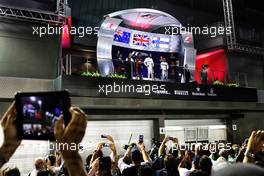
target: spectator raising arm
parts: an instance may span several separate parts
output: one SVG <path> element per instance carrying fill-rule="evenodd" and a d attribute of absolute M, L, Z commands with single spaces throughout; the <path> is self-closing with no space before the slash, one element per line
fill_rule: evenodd
<path fill-rule="evenodd" d="M 87 176 L 95 176 L 99 169 L 99 158 L 95 159 L 95 161 L 91 164 L 91 168 Z"/>
<path fill-rule="evenodd" d="M 102 156 L 102 152 L 103 144 L 105 143 L 98 143 L 97 148 L 93 153 L 90 163 L 90 165 L 91 167 L 93 163 L 98 157 Z"/>
<path fill-rule="evenodd" d="M 166 144 L 169 140 L 169 138 L 170 137 L 166 136 L 163 141 L 159 148 L 158 154 L 159 158 L 160 156 L 164 156 L 165 154 Z"/>
<path fill-rule="evenodd" d="M 80 109 L 76 107 L 72 107 L 71 106 L 70 111 L 72 117 L 70 122 L 66 128 L 65 128 L 63 123 L 63 119 L 61 118 L 56 122 L 55 127 L 55 136 L 56 140 L 60 143 L 62 143 L 65 145 L 71 146 L 74 144 L 79 147 L 79 145 L 83 138 L 85 133 L 87 123 L 86 119 L 87 115 Z M 85 176 L 86 174 L 82 160 L 78 152 L 78 147 L 77 146 L 76 150 L 70 150 L 73 148 L 62 149 L 61 152 L 62 156 L 64 160 L 65 166 L 68 170 L 69 176 Z"/>
<path fill-rule="evenodd" d="M 126 153 L 125 153 L 124 157 L 120 158 L 118 162 L 118 167 L 120 170 L 122 174 L 123 170 L 129 167 L 129 163 L 128 165 L 127 161 L 130 161 L 131 152 L 132 148 L 130 145 L 127 149 Z"/>
<path fill-rule="evenodd" d="M 9 160 L 21 143 L 17 136 L 17 132 L 15 124 L 16 114 L 15 105 L 14 101 L 3 116 L 1 121 L 1 125 L 3 129 L 4 135 L 4 141 L 1 147 L 0 148 L 0 168 Z"/>
<path fill-rule="evenodd" d="M 247 149 L 245 153 L 245 156 L 243 162 L 246 163 L 254 163 L 255 154 L 260 151 L 264 151 L 264 130 L 260 131 L 261 130 L 257 131 L 253 131 L 249 139 Z"/>
<path fill-rule="evenodd" d="M 112 160 L 112 172 L 116 172 L 118 165 L 118 157 L 115 144 L 114 140 L 112 136 L 108 135 L 107 138 L 111 143 L 110 144 L 110 148 L 112 152 L 111 156 Z"/>
<path fill-rule="evenodd" d="M 147 152 L 146 152 L 144 143 L 142 142 L 143 143 L 138 143 L 138 147 L 140 150 L 140 151 L 142 154 L 144 162 L 147 162 L 145 163 L 150 162 L 151 162 L 151 160 Z"/>

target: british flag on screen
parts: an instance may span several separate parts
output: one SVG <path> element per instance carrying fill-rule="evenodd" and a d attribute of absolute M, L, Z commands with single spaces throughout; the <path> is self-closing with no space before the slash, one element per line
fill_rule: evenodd
<path fill-rule="evenodd" d="M 150 39 L 147 35 L 135 34 L 134 33 L 133 44 L 135 45 L 147 47 L 150 43 Z"/>

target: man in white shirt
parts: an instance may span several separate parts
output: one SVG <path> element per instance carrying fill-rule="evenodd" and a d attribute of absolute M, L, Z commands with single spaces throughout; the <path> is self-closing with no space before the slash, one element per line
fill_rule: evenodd
<path fill-rule="evenodd" d="M 163 80 L 167 80 L 168 78 L 168 74 L 169 66 L 167 62 L 166 63 L 166 59 L 161 56 L 161 61 L 160 65 L 161 73 L 161 79 Z"/>
<path fill-rule="evenodd" d="M 225 149 L 223 149 L 219 151 L 219 156 L 220 156 L 216 161 L 215 163 L 214 161 L 213 170 L 213 171 L 217 171 L 231 164 L 228 162 L 228 158 L 229 154 L 227 150 Z"/>
<path fill-rule="evenodd" d="M 148 57 L 144 60 L 144 64 L 147 68 L 148 72 L 148 79 L 149 79 L 153 80 L 154 78 L 154 64 L 151 53 L 149 56 L 150 57 Z"/>

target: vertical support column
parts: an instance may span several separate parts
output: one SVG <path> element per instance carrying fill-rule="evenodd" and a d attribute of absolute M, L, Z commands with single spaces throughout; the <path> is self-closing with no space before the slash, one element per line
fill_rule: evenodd
<path fill-rule="evenodd" d="M 69 75 L 73 74 L 72 73 L 72 57 L 73 56 L 69 55 Z"/>
<path fill-rule="evenodd" d="M 183 34 L 182 35 L 182 44 L 183 52 L 182 50 L 184 57 L 184 61 L 183 65 L 184 67 L 186 63 L 187 64 L 190 70 L 191 74 L 191 80 L 194 76 L 196 64 L 196 56 L 197 52 L 194 48 L 194 44 L 193 35 L 192 33 L 185 33 Z"/>
<path fill-rule="evenodd" d="M 69 60 L 69 55 L 67 53 L 66 57 L 66 61 L 65 68 L 66 72 L 65 70 L 67 76 L 68 74 L 69 76 L 69 70 L 68 66 Z"/>
<path fill-rule="evenodd" d="M 238 143 L 238 144 L 242 142 L 243 141 L 240 141 L 245 139 L 241 139 L 240 129 L 238 128 L 240 128 L 239 123 L 240 119 L 244 118 L 244 114 L 231 114 L 229 118 L 227 120 L 226 118 L 227 132 L 227 141 L 233 143 Z M 233 127 L 234 124 L 235 130 Z"/>
<path fill-rule="evenodd" d="M 232 0 L 223 0 L 224 19 L 225 23 L 225 27 L 227 28 L 231 28 L 231 34 L 227 34 L 226 36 L 228 49 L 231 50 L 235 49 L 237 47 L 236 44 L 236 39 L 235 28 L 233 14 Z"/>
<path fill-rule="evenodd" d="M 154 138 L 159 141 L 162 141 L 164 139 L 165 135 L 166 134 L 161 134 L 160 131 L 160 129 L 165 127 L 165 114 L 162 115 L 157 119 L 154 120 Z"/>
<path fill-rule="evenodd" d="M 226 119 L 226 128 L 227 126 L 226 131 L 227 137 L 227 141 L 233 143 L 234 139 L 233 138 L 233 129 L 232 128 L 233 122 L 231 118 L 227 118 L 229 119 Z"/>

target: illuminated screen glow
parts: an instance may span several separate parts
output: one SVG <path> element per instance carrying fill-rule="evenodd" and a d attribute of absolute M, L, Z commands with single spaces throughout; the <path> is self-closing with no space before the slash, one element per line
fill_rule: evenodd
<path fill-rule="evenodd" d="M 140 31 L 138 30 L 134 30 L 122 27 L 118 27 L 118 28 L 115 32 L 113 39 L 113 45 L 137 50 L 142 50 L 147 51 L 176 53 L 180 52 L 181 48 L 181 45 L 182 37 L 178 35 L 169 35 L 153 33 Z"/>

